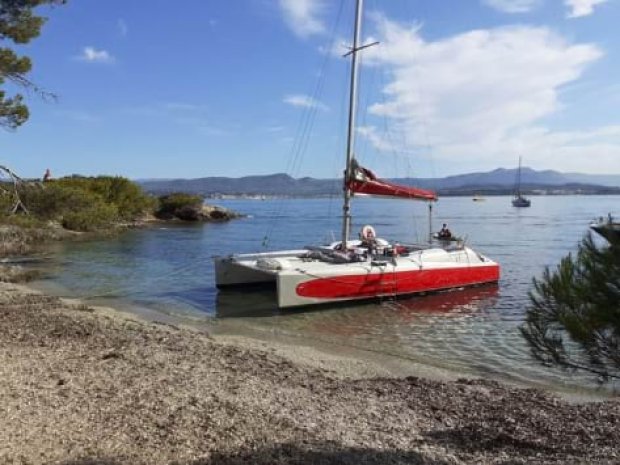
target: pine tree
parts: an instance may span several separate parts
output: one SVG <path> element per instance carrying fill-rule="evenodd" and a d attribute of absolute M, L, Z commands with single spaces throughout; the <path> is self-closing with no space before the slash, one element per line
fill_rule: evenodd
<path fill-rule="evenodd" d="M 611 237 L 609 246 L 598 247 L 589 234 L 580 244 L 576 256 L 570 254 L 562 260 L 554 271 L 547 268 L 540 280 L 534 278 L 534 291 L 530 293 L 531 304 L 527 311 L 526 320 L 520 330 L 530 346 L 533 356 L 544 364 L 558 366 L 568 369 L 581 370 L 594 374 L 603 382 L 613 378 L 620 378 L 620 238 Z"/>
<path fill-rule="evenodd" d="M 15 44 L 25 44 L 38 36 L 45 21 L 43 17 L 36 15 L 33 10 L 37 7 L 44 4 L 63 4 L 66 0 L 0 0 L 0 41 L 11 41 Z M 22 87 L 30 89 L 45 95 L 45 93 L 29 80 L 26 76 L 33 66 L 29 56 L 19 56 L 9 47 L 0 47 L 0 87 L 8 80 Z M 0 126 L 10 129 L 15 129 L 26 121 L 29 116 L 29 111 L 23 100 L 23 96 L 19 94 L 7 96 L 5 91 L 0 89 Z"/>

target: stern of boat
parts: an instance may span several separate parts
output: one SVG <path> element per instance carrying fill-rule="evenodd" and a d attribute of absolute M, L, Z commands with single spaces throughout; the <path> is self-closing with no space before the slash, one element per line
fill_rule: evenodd
<path fill-rule="evenodd" d="M 276 280 L 274 275 L 265 271 L 250 267 L 238 260 L 232 255 L 227 257 L 214 257 L 215 275 L 216 288 L 221 289 L 245 286 L 269 285 L 271 284 L 275 285 Z"/>

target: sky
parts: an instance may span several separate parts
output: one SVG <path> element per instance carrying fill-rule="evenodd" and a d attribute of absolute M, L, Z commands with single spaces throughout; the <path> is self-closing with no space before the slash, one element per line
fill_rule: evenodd
<path fill-rule="evenodd" d="M 58 97 L 45 100 L 29 91 L 26 95 L 32 118 L 16 131 L 0 130 L 1 161 L 23 177 L 40 177 L 48 167 L 54 175 L 121 175 L 136 179 L 258 175 L 284 172 L 295 177 L 331 178 L 341 176 L 345 157 L 349 60 L 343 56 L 351 42 L 354 0 L 133 0 L 71 0 L 63 6 L 37 10 L 48 19 L 40 37 L 17 50 L 33 58 L 32 81 Z M 363 28 L 363 43 L 380 42 L 362 52 L 355 154 L 362 164 L 384 177 L 437 177 L 516 166 L 521 155 L 525 166 L 569 172 L 620 174 L 620 0 L 365 0 Z"/>

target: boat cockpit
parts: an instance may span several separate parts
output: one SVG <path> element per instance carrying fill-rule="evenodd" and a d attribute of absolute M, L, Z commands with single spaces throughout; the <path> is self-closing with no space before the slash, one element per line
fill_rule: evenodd
<path fill-rule="evenodd" d="M 415 243 L 392 242 L 376 236 L 374 228 L 369 225 L 365 225 L 359 235 L 360 239 L 347 241 L 346 246 L 343 251 L 342 241 L 337 241 L 321 246 L 305 246 L 306 252 L 299 258 L 310 260 L 318 260 L 333 263 L 342 263 L 361 262 L 390 259 L 398 257 L 406 257 L 413 253 L 433 249 L 442 249 L 449 252 L 464 249 L 464 241 L 458 238 L 439 238 L 435 234 L 429 243 L 421 244 Z"/>

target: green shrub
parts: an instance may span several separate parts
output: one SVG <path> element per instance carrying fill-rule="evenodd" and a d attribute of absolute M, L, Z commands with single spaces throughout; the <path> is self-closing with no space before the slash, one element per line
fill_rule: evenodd
<path fill-rule="evenodd" d="M 62 222 L 63 227 L 70 230 L 86 232 L 95 231 L 104 227 L 115 221 L 118 216 L 116 206 L 102 203 L 92 205 L 84 209 L 76 211 L 68 212 L 63 215 Z"/>
<path fill-rule="evenodd" d="M 581 370 L 596 375 L 601 382 L 620 378 L 620 237 L 609 236 L 610 246 L 600 247 L 589 234 L 579 245 L 577 254 L 565 256 L 554 270 L 547 268 L 541 279 L 534 279 L 534 289 L 530 296 L 531 305 L 527 310 L 525 322 L 520 331 L 530 346 L 533 356 L 546 366 L 557 366 L 572 370 Z"/>
<path fill-rule="evenodd" d="M 36 228 L 41 228 L 46 226 L 45 222 L 37 218 L 32 215 L 28 215 L 21 213 L 13 214 L 2 217 L 3 224 L 7 224 L 27 229 Z"/>
<path fill-rule="evenodd" d="M 111 226 L 118 221 L 128 221 L 137 219 L 148 213 L 154 212 L 159 218 L 171 218 L 198 219 L 203 201 L 202 196 L 179 193 L 170 194 L 157 199 L 145 193 L 139 185 L 125 178 L 108 176 L 88 177 L 73 175 L 40 184 L 25 184 L 20 187 L 19 194 L 23 203 L 30 213 L 33 224 L 55 221 L 60 222 L 65 228 L 78 231 L 91 231 Z M 4 196 L 0 195 L 0 217 L 13 218 L 10 212 L 12 205 L 11 195 Z"/>
<path fill-rule="evenodd" d="M 144 193 L 141 187 L 135 183 L 125 178 L 120 177 L 102 176 L 94 178 L 88 178 L 78 177 L 64 178 L 58 181 L 64 186 L 82 189 L 99 195 L 105 203 L 116 205 L 120 219 L 128 220 L 134 219 L 147 211 L 153 211 L 157 203 L 156 199 Z"/>
<path fill-rule="evenodd" d="M 43 220 L 52 220 L 59 221 L 68 229 L 80 231 L 90 231 L 108 226 L 117 221 L 135 219 L 147 212 L 152 212 L 157 204 L 157 200 L 143 192 L 140 186 L 125 178 L 105 176 L 95 177 L 85 177 L 74 176 L 46 182 L 42 185 L 24 185 L 20 190 L 20 195 L 25 206 L 34 217 Z"/>
<path fill-rule="evenodd" d="M 99 196 L 105 203 L 116 205 L 118 210 L 119 218 L 127 220 L 134 219 L 147 211 L 152 211 L 155 207 L 157 203 L 156 199 L 144 193 L 140 186 L 130 180 L 121 177 L 101 176 L 94 178 L 77 177 L 76 176 L 69 178 L 63 178 L 53 183 L 68 188 L 74 188 L 90 192 Z"/>
<path fill-rule="evenodd" d="M 159 206 L 156 212 L 156 216 L 160 218 L 168 218 L 177 216 L 178 212 L 188 208 L 200 208 L 204 200 L 202 196 L 183 193 L 174 193 L 159 197 Z"/>
<path fill-rule="evenodd" d="M 8 192 L 0 191 L 0 216 L 9 215 L 12 211 L 13 206 L 14 208 L 14 199 L 12 195 Z"/>
<path fill-rule="evenodd" d="M 90 208 L 95 205 L 103 204 L 104 202 L 100 196 L 94 193 L 76 186 L 68 185 L 64 185 L 58 181 L 51 183 L 46 183 L 43 188 L 34 186 L 23 188 L 20 194 L 23 203 L 28 208 L 29 212 L 39 218 L 49 220 L 60 220 L 65 214 Z"/>

